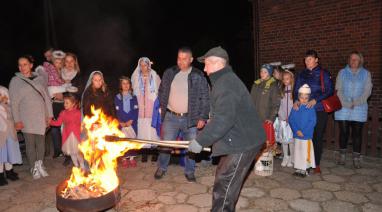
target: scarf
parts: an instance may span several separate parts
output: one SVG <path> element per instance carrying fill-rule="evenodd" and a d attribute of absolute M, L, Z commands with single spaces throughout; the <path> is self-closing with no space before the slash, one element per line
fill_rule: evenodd
<path fill-rule="evenodd" d="M 151 64 L 152 62 L 147 57 L 143 57 L 138 60 L 138 62 L 137 66 L 132 75 L 132 83 L 134 94 L 135 95 L 137 96 L 142 95 L 142 97 L 145 93 L 145 87 L 141 69 L 140 66 L 140 62 L 144 62 L 144 63 L 148 64 L 149 72 L 149 88 L 151 93 L 158 93 L 157 84 L 156 80 L 157 76 L 156 71 L 151 68 Z"/>
<path fill-rule="evenodd" d="M 79 71 L 75 70 L 70 71 L 65 68 L 64 67 L 61 71 L 61 75 L 62 79 L 66 81 L 70 81 L 75 77 L 78 72 Z"/>
<path fill-rule="evenodd" d="M 269 89 L 272 83 L 274 83 L 276 80 L 272 77 L 266 81 L 266 84 L 264 88 L 267 89 Z M 256 80 L 254 83 L 257 85 L 258 85 L 262 82 L 264 82 L 260 79 Z"/>

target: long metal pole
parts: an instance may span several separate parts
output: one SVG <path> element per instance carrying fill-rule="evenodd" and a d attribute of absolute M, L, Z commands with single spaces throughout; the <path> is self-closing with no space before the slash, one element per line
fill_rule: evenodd
<path fill-rule="evenodd" d="M 138 139 L 127 138 L 115 136 L 105 136 L 105 141 L 112 142 L 120 142 L 118 141 L 125 142 L 132 142 L 146 144 L 150 144 L 164 147 L 181 148 L 187 149 L 189 146 L 189 141 L 157 141 Z M 205 147 L 204 146 L 203 151 L 206 151 L 211 152 L 211 148 L 207 148 Z"/>

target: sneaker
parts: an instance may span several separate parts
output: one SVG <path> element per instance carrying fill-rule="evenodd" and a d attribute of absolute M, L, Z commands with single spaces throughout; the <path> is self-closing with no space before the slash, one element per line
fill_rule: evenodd
<path fill-rule="evenodd" d="M 134 168 L 137 167 L 137 163 L 135 159 L 130 159 L 129 161 L 129 165 Z"/>
<path fill-rule="evenodd" d="M 6 175 L 6 179 L 7 178 L 13 181 L 19 180 L 18 174 L 13 171 L 13 169 L 7 171 L 5 171 Z"/>
<path fill-rule="evenodd" d="M 55 154 L 51 157 L 54 159 L 60 157 L 64 156 L 63 155 L 63 153 L 53 153 Z"/>
<path fill-rule="evenodd" d="M 36 165 L 32 168 L 31 169 L 31 173 L 33 177 L 34 180 L 41 178 L 41 175 L 36 166 Z"/>
<path fill-rule="evenodd" d="M 301 170 L 296 169 L 294 173 L 291 175 L 295 176 L 299 176 L 301 174 L 300 171 Z"/>
<path fill-rule="evenodd" d="M 335 161 L 337 165 L 345 165 L 346 159 L 346 149 L 340 149 L 339 151 L 335 151 Z"/>
<path fill-rule="evenodd" d="M 284 155 L 283 160 L 281 164 L 282 167 L 286 167 L 290 159 L 290 157 L 289 156 L 285 156 Z"/>
<path fill-rule="evenodd" d="M 286 166 L 290 168 L 295 166 L 293 164 L 293 163 L 290 157 L 289 160 Z"/>
<path fill-rule="evenodd" d="M 189 173 L 191 174 L 185 174 L 185 176 L 188 182 L 196 182 L 196 179 L 193 173 Z"/>
<path fill-rule="evenodd" d="M 127 158 L 122 158 L 121 163 L 122 167 L 125 168 L 129 168 L 129 162 Z"/>
<path fill-rule="evenodd" d="M 46 169 L 43 164 L 42 161 L 43 160 L 39 160 L 35 162 L 37 167 L 38 172 L 39 172 L 42 177 L 46 177 L 49 176 L 49 175 L 46 170 Z"/>
<path fill-rule="evenodd" d="M 164 171 L 159 168 L 158 168 L 155 173 L 154 178 L 158 180 L 159 179 L 160 179 L 165 175 L 165 171 Z"/>
<path fill-rule="evenodd" d="M 151 162 L 156 162 L 158 158 L 158 156 L 159 155 L 155 154 L 151 156 Z"/>
<path fill-rule="evenodd" d="M 4 186 L 8 184 L 8 183 L 5 177 L 3 172 L 1 173 L 0 174 L 0 186 Z"/>

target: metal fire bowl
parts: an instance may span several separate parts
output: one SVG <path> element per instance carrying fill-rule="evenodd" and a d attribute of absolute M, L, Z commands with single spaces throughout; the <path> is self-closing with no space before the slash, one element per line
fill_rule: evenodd
<path fill-rule="evenodd" d="M 61 193 L 67 186 L 67 179 L 59 184 L 56 188 L 56 206 L 59 211 L 68 212 L 92 212 L 103 211 L 111 208 L 115 206 L 119 202 L 121 198 L 119 186 L 112 191 L 106 194 L 96 198 L 80 199 L 69 199 L 61 197 Z"/>

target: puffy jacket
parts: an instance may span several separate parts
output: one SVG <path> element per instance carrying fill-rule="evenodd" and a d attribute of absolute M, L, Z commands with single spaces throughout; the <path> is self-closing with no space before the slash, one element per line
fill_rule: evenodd
<path fill-rule="evenodd" d="M 317 66 L 311 70 L 307 69 L 305 69 L 298 74 L 296 78 L 294 90 L 294 96 L 295 102 L 298 98 L 298 89 L 305 84 L 308 84 L 311 89 L 311 92 L 310 99 L 315 99 L 317 103 L 316 103 L 315 107 L 314 107 L 316 111 L 324 111 L 323 105 L 322 105 L 321 101 L 333 95 L 334 88 L 330 73 L 326 70 L 320 67 L 321 66 Z M 322 92 L 321 78 L 320 76 L 322 70 L 323 72 L 323 81 L 324 81 L 323 85 L 325 92 Z"/>
<path fill-rule="evenodd" d="M 262 121 L 268 120 L 275 121 L 276 116 L 279 110 L 280 104 L 281 95 L 279 87 L 276 80 L 272 77 L 266 81 L 256 80 L 252 86 L 251 93 L 255 107 Z"/>

